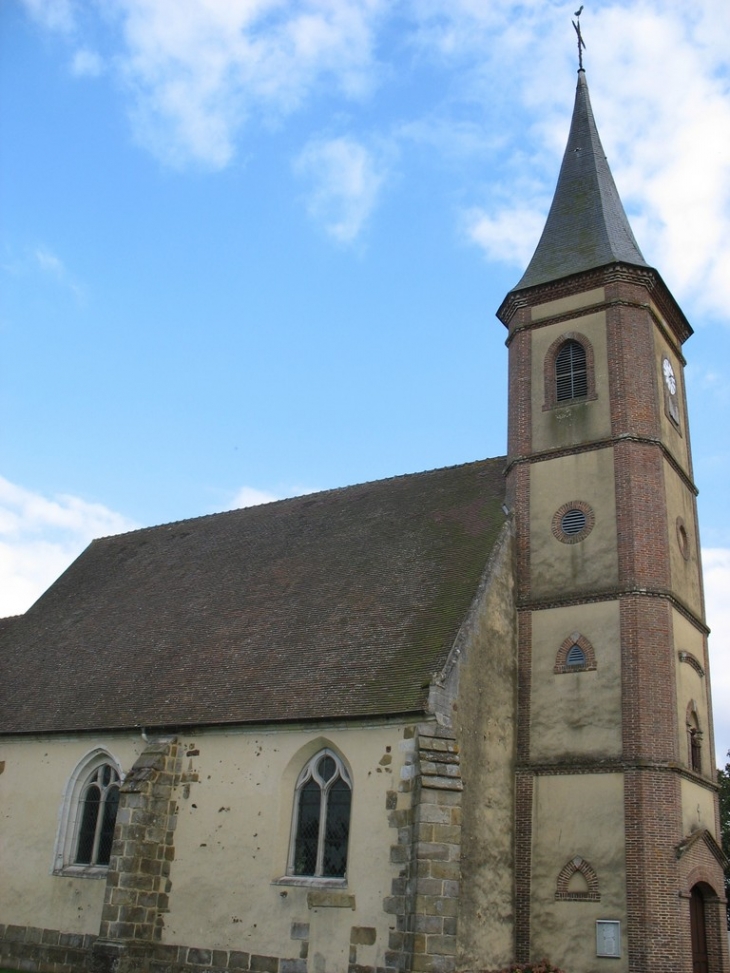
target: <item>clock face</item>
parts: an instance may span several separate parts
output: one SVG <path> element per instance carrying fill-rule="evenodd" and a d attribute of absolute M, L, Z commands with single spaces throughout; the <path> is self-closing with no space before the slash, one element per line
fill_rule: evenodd
<path fill-rule="evenodd" d="M 677 386 L 676 380 L 673 368 L 670 362 L 667 358 L 664 358 L 663 363 L 663 372 L 666 385 L 669 392 L 672 396 L 676 394 Z"/>

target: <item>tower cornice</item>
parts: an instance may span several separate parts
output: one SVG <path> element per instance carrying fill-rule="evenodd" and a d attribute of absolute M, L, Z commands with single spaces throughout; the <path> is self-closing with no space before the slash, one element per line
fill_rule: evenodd
<path fill-rule="evenodd" d="M 532 321 L 526 314 L 531 308 L 579 293 L 617 283 L 638 284 L 645 289 L 680 347 L 694 332 L 686 317 L 659 273 L 651 267 L 641 267 L 620 263 L 610 265 L 525 289 L 511 291 L 505 298 L 497 312 L 497 316 L 509 330 L 508 343 L 518 331 L 547 323 L 548 318 Z M 582 307 L 564 314 L 565 319 L 581 316 L 591 309 L 597 310 L 617 301 L 598 301 L 592 308 Z"/>

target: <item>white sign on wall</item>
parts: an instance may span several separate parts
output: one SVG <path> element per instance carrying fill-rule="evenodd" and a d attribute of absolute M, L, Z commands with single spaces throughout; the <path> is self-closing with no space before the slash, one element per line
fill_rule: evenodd
<path fill-rule="evenodd" d="M 621 949 L 621 930 L 620 921 L 616 920 L 596 920 L 596 955 L 600 957 L 612 957 L 616 958 L 620 957 Z"/>

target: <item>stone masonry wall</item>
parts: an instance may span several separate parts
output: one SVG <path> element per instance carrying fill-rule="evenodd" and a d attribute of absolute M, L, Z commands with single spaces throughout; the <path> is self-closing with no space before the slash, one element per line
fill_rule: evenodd
<path fill-rule="evenodd" d="M 391 860 L 402 865 L 401 873 L 393 882 L 392 895 L 384 901 L 384 910 L 396 917 L 396 928 L 390 935 L 390 950 L 386 955 L 387 969 L 431 973 L 451 973 L 455 969 L 460 878 L 461 836 L 461 794 L 463 787 L 461 776 L 459 749 L 452 730 L 429 723 L 417 726 L 413 748 L 407 756 L 407 766 L 413 769 L 401 784 L 401 789 L 412 793 L 412 806 L 400 810 L 396 808 L 397 794 L 391 794 L 391 825 L 398 830 L 398 843 L 391 848 Z"/>

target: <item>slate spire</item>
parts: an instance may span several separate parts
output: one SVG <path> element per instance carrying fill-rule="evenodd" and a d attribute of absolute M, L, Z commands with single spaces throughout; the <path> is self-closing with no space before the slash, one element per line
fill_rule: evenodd
<path fill-rule="evenodd" d="M 519 290 L 617 262 L 647 266 L 634 237 L 608 165 L 595 124 L 584 70 L 580 68 L 570 132 L 554 196 L 545 227 L 534 254 L 522 278 L 513 290 Z"/>

